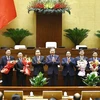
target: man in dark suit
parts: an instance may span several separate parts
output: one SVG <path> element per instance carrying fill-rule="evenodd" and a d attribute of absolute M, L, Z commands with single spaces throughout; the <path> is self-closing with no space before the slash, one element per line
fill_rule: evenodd
<path fill-rule="evenodd" d="M 59 55 L 57 55 L 55 54 L 55 50 L 56 49 L 52 48 L 50 50 L 50 56 L 49 54 L 46 58 L 46 63 L 48 66 L 48 73 L 49 81 L 48 85 L 51 85 L 49 86 L 53 85 L 57 85 L 58 75 L 58 66 L 60 63 Z"/>
<path fill-rule="evenodd" d="M 64 84 L 65 86 L 72 85 L 70 86 L 74 85 L 74 81 L 75 71 L 75 62 L 74 58 L 71 57 L 71 54 L 68 50 L 66 53 L 66 57 L 62 59 L 62 64 L 63 68 L 62 73 L 64 81 Z M 69 84 L 68 85 L 68 83 L 69 83 Z"/>
<path fill-rule="evenodd" d="M 15 57 L 11 56 L 11 50 L 9 49 L 7 50 L 6 50 L 5 54 L 7 55 L 3 56 L 2 56 L 1 60 L 1 64 L 0 68 L 2 75 L 2 81 L 3 79 L 2 85 L 5 86 L 11 86 L 12 84 L 13 70 L 13 68 L 11 68 L 8 74 L 5 74 L 2 70 L 5 66 L 7 64 L 7 60 L 8 61 L 14 60 L 14 58 Z"/>
<path fill-rule="evenodd" d="M 100 76 L 100 58 L 98 58 L 98 53 L 95 51 L 94 51 L 91 58 L 89 59 L 89 63 L 93 63 L 97 64 L 96 68 L 94 68 L 90 66 L 89 67 L 91 71 L 97 71 Z"/>
<path fill-rule="evenodd" d="M 40 72 L 44 73 L 44 68 L 43 68 L 45 64 L 45 60 L 43 55 L 42 57 L 41 54 L 40 50 L 37 49 L 35 52 L 35 55 L 32 59 L 32 65 L 34 68 L 33 72 L 34 76 L 37 76 L 39 73 Z"/>
<path fill-rule="evenodd" d="M 83 55 L 85 54 L 84 50 L 80 49 L 79 54 L 80 55 L 75 58 L 76 68 L 76 77 L 77 85 L 79 86 L 83 86 L 84 84 L 82 80 L 82 77 L 83 79 L 85 75 L 83 76 L 79 76 L 78 74 L 81 69 L 79 65 L 78 67 L 78 61 L 86 61 L 88 66 L 88 58 L 85 56 Z M 87 66 L 86 67 L 87 69 Z"/>
<path fill-rule="evenodd" d="M 17 83 L 18 86 L 25 86 L 26 84 L 26 75 L 24 74 L 24 70 L 23 69 L 24 65 L 22 61 L 23 60 L 23 56 L 22 52 L 19 52 L 17 56 L 18 56 L 18 62 L 17 62 L 15 67 L 16 69 Z"/>

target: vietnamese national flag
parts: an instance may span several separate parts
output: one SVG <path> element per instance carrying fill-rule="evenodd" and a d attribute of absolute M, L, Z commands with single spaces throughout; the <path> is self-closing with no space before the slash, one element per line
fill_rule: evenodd
<path fill-rule="evenodd" d="M 16 12 L 14 4 L 14 1 L 12 0 L 0 0 L 0 29 L 7 25 L 8 23 L 16 17 Z"/>

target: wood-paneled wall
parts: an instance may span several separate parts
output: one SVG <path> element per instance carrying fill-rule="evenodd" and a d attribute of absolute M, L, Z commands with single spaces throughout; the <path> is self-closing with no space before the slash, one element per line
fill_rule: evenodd
<path fill-rule="evenodd" d="M 61 46 L 62 44 L 62 14 L 41 14 L 37 13 L 36 16 L 36 47 L 45 47 L 45 43 L 48 42 L 57 42 L 58 46 Z"/>

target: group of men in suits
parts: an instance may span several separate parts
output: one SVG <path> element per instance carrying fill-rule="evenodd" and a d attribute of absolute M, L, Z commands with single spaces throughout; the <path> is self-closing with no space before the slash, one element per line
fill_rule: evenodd
<path fill-rule="evenodd" d="M 75 81 L 75 77 L 74 77 L 76 74 L 76 79 L 77 85 L 82 86 L 84 85 L 82 81 L 82 78 L 86 76 L 86 72 L 84 75 L 84 70 L 85 72 L 86 68 L 89 68 L 89 62 L 91 62 L 95 60 L 99 60 L 97 61 L 100 62 L 100 58 L 98 58 L 98 56 L 97 52 L 93 52 L 93 54 L 91 58 L 89 60 L 88 58 L 84 56 L 84 50 L 80 50 L 79 52 L 79 56 L 78 56 L 75 58 L 71 57 L 71 52 L 69 51 L 66 52 L 66 56 L 63 58 L 62 59 L 61 63 L 60 62 L 60 58 L 59 55 L 56 54 L 55 48 L 51 48 L 50 51 L 50 55 L 46 56 L 46 60 L 44 56 L 42 56 L 40 50 L 38 49 L 35 51 L 35 55 L 36 56 L 32 57 L 32 66 L 34 67 L 33 74 L 35 76 L 37 76 L 39 72 L 45 73 L 44 72 L 44 65 L 47 65 L 48 67 L 47 73 L 48 75 L 49 80 L 48 85 L 51 86 L 56 86 L 58 82 L 58 71 L 60 63 L 63 67 L 62 72 L 63 79 L 64 81 L 64 85 L 66 86 L 71 85 L 69 86 L 75 85 L 74 83 Z M 2 81 L 3 79 L 2 85 L 5 86 L 10 86 L 12 85 L 13 67 L 8 74 L 4 74 L 2 71 L 2 70 L 7 63 L 8 60 L 14 60 L 16 59 L 12 56 L 11 55 L 11 50 L 9 49 L 7 50 L 6 50 L 5 54 L 6 55 L 1 58 L 0 68 L 2 75 Z M 24 72 L 23 67 L 24 66 L 22 62 L 21 62 L 23 58 L 23 56 L 22 52 L 19 52 L 17 56 L 18 56 L 18 61 L 15 66 L 17 78 L 17 85 L 20 86 L 25 86 L 26 84 L 26 75 L 22 72 Z M 84 65 L 84 61 L 87 62 L 85 67 L 83 71 L 83 68 L 81 72 L 81 65 Z M 98 68 L 95 70 L 99 72 L 97 73 L 100 73 L 100 67 L 98 64 Z M 92 71 L 94 70 L 90 68 L 91 72 Z M 80 64 L 80 65 L 77 63 L 78 61 Z"/>
<path fill-rule="evenodd" d="M 32 59 L 32 64 L 34 67 L 34 72 L 33 70 L 34 76 L 37 76 L 39 72 L 43 72 L 42 73 L 44 72 L 44 68 L 43 68 L 45 64 L 48 65 L 48 72 L 47 72 L 49 80 L 48 85 L 57 85 L 58 75 L 58 65 L 60 64 L 60 60 L 58 55 L 55 54 L 55 49 L 54 48 L 50 49 L 50 56 L 49 54 L 46 58 L 46 61 L 43 55 L 42 57 L 41 54 L 40 50 L 36 50 L 35 53 L 35 55 Z"/>

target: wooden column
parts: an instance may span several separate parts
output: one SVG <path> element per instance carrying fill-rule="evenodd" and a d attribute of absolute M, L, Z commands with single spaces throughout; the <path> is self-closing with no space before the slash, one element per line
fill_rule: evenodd
<path fill-rule="evenodd" d="M 54 42 L 52 41 L 57 42 L 58 47 L 59 46 L 62 46 L 62 14 L 54 14 L 56 13 L 52 14 L 43 14 L 37 13 L 36 16 L 36 47 L 45 47 L 45 43 L 48 42 Z"/>

